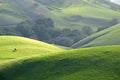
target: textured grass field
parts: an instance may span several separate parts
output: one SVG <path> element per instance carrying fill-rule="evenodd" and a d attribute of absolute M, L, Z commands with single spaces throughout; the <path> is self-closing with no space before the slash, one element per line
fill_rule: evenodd
<path fill-rule="evenodd" d="M 15 36 L 0 36 L 0 62 L 3 62 L 4 61 L 13 59 L 22 57 L 29 56 L 37 54 L 52 52 L 55 52 L 65 50 L 61 48 L 51 44 L 49 44 L 35 40 L 27 38 Z M 17 49 L 15 52 L 14 49 Z"/>
<path fill-rule="evenodd" d="M 26 57 L 21 59 L 17 59 L 12 61 L 9 61 L 4 63 L 0 63 L 0 76 L 2 80 L 119 80 L 120 78 L 120 50 L 120 46 L 109 46 L 105 47 L 101 46 L 103 47 L 86 48 L 73 50 L 61 52 L 53 53 L 42 54 L 30 57 Z"/>

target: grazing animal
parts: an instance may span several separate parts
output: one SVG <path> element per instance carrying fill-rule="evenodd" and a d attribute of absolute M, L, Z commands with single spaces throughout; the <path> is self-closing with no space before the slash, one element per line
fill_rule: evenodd
<path fill-rule="evenodd" d="M 17 50 L 15 47 L 12 51 L 12 52 L 16 52 Z"/>

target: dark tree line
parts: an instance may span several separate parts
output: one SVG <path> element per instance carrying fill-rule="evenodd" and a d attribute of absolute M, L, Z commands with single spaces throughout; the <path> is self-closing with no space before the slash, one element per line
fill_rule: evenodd
<path fill-rule="evenodd" d="M 0 35 L 17 35 L 26 37 L 35 39 L 46 42 L 59 45 L 66 46 L 70 46 L 75 43 L 84 38 L 94 33 L 93 32 L 93 31 L 91 27 L 89 26 L 83 26 L 82 30 L 81 31 L 76 29 L 61 29 L 55 28 L 53 20 L 51 18 L 47 18 L 43 17 L 45 18 L 41 17 L 43 18 L 37 18 L 37 19 L 33 21 L 27 20 L 18 24 L 14 27 L 0 27 Z M 118 20 L 115 18 L 110 21 L 110 26 L 112 26 L 118 23 Z M 108 27 L 101 27 L 97 29 L 99 30 L 97 31 L 100 31 Z"/>
<path fill-rule="evenodd" d="M 119 20 L 116 18 L 114 18 L 109 21 L 109 25 L 105 27 L 106 26 L 100 27 L 98 28 L 97 32 L 101 31 L 105 29 L 113 26 L 119 23 Z"/>
<path fill-rule="evenodd" d="M 82 34 L 79 30 L 75 30 L 74 28 L 74 30 L 70 29 L 59 29 L 54 27 L 54 23 L 52 19 L 50 18 L 39 18 L 33 21 L 25 21 L 18 24 L 17 25 L 15 28 L 16 33 L 17 31 L 16 35 L 19 33 L 20 36 L 22 36 L 36 39 L 46 42 L 59 45 L 66 46 L 70 46 L 74 43 L 84 38 L 86 36 Z"/>

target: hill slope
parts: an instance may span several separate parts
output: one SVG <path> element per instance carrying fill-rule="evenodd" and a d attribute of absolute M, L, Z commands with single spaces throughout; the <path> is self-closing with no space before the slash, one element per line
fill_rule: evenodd
<path fill-rule="evenodd" d="M 54 19 L 56 27 L 61 28 L 76 28 L 81 30 L 82 27 L 88 25 L 92 28 L 94 28 L 104 26 L 108 26 L 109 24 L 109 20 L 113 19 L 111 18 L 116 18 L 120 19 L 120 13 L 118 10 L 120 6 L 116 5 L 105 0 L 100 1 L 96 0 L 75 0 L 77 1 L 71 0 L 36 0 L 2 0 L 0 10 L 0 14 L 3 15 L 4 13 L 5 21 L 4 19 L 4 23 L 0 24 L 1 26 L 4 25 L 10 25 L 17 24 L 17 23 L 27 19 L 32 19 L 39 15 L 44 15 L 53 19 Z M 3 18 L 1 15 L 0 18 Z M 12 22 L 11 23 L 11 18 L 12 18 Z M 11 17 L 7 17 L 10 16 L 12 16 Z M 5 19 L 8 18 L 7 20 Z"/>
<path fill-rule="evenodd" d="M 68 51 L 57 53 L 53 53 L 43 54 L 32 57 L 20 59 L 0 64 L 0 78 L 3 80 L 89 80 L 119 80 L 120 78 L 120 56 L 120 46 L 110 46 L 106 47 L 102 47 L 90 48 L 79 49 Z"/>
<path fill-rule="evenodd" d="M 42 53 L 53 52 L 62 51 L 63 49 L 58 47 L 51 44 L 51 45 L 46 43 L 31 39 L 22 37 L 14 36 L 0 36 L 0 61 L 9 60 L 21 57 L 29 56 Z M 14 49 L 17 49 L 15 52 Z"/>
<path fill-rule="evenodd" d="M 103 45 L 101 46 L 106 45 L 119 45 L 120 43 L 120 36 L 119 38 L 120 32 L 120 24 L 119 24 L 117 25 L 116 25 L 112 27 L 99 32 L 88 37 L 78 42 L 71 46 L 74 48 L 81 47 L 98 46 L 99 46 Z"/>
<path fill-rule="evenodd" d="M 56 26 L 63 28 L 71 28 L 80 29 L 80 31 L 82 27 L 86 26 L 86 25 L 91 27 L 92 28 L 96 29 L 96 27 L 102 27 L 109 26 L 110 21 L 112 18 L 116 18 L 120 19 L 120 12 L 114 9 L 115 7 L 116 9 L 116 6 L 116 5 L 104 0 L 100 1 L 102 0 L 75 0 L 77 1 L 71 0 L 65 0 L 63 4 L 61 3 L 62 6 L 56 9 L 53 9 L 51 10 L 54 15 L 55 15 L 55 19 L 54 19 L 56 23 Z M 52 0 L 55 1 L 57 0 Z M 117 6 L 118 7 L 120 7 L 120 6 Z M 44 0 L 46 1 L 48 0 Z M 62 1 L 64 0 L 60 0 Z"/>
<path fill-rule="evenodd" d="M 0 22 L 0 26 L 6 25 L 4 26 L 14 25 L 18 23 L 19 21 L 19 23 L 24 20 L 28 19 L 32 19 L 37 16 L 40 15 L 45 15 L 50 17 L 52 16 L 48 9 L 43 5 L 39 3 L 35 2 L 37 1 L 31 0 L 3 0 L 5 1 L 1 1 L 0 4 L 1 4 L 0 9 L 0 15 L 4 15 L 3 14 L 5 15 L 3 16 L 0 16 L 1 19 L 2 17 L 2 20 L 0 19 L 1 22 L 3 19 L 4 23 L 5 24 L 1 23 Z M 6 19 L 4 21 L 3 17 Z M 11 20 L 12 17 L 12 22 Z"/>

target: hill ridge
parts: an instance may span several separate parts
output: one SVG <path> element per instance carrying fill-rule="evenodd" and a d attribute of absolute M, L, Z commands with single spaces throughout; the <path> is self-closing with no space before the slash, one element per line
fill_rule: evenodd
<path fill-rule="evenodd" d="M 110 28 L 108 28 L 104 30 L 99 32 L 87 37 L 87 38 L 84 39 L 72 45 L 71 47 L 75 47 L 73 48 L 78 47 L 82 47 L 95 46 L 99 46 L 102 45 L 100 46 L 109 45 L 117 45 L 118 44 L 119 45 L 120 44 L 119 41 L 120 40 L 118 36 L 119 34 L 119 29 L 120 31 L 119 27 L 120 29 L 120 24 L 118 24 Z M 118 31 L 117 32 L 117 33 L 114 32 Z M 99 42 L 97 40 L 98 38 Z M 106 33 L 108 34 L 105 34 Z M 101 35 L 103 36 L 100 36 Z M 105 38 L 102 38 L 103 37 Z"/>
<path fill-rule="evenodd" d="M 21 57 L 29 56 L 39 54 L 44 54 L 50 52 L 56 52 L 63 51 L 64 49 L 64 48 L 51 44 L 50 44 L 43 42 L 27 38 L 23 37 L 15 36 L 0 36 L 0 53 L 1 51 L 0 58 L 0 62 L 3 61 L 14 59 Z"/>
<path fill-rule="evenodd" d="M 114 80 L 114 79 L 118 80 L 120 79 L 119 75 L 120 70 L 119 69 L 120 65 L 118 64 L 120 59 L 119 58 L 120 54 L 119 50 L 120 46 L 104 46 L 100 47 L 87 48 L 72 50 L 63 52 L 55 53 L 51 53 L 39 55 L 30 58 L 26 58 L 18 60 L 0 64 L 0 73 L 4 80 L 10 80 L 8 79 L 17 80 L 27 80 L 25 79 L 33 80 L 33 78 L 37 80 L 76 80 L 80 79 L 83 80 L 88 80 L 88 78 L 92 80 L 92 79 L 97 80 L 107 80 L 111 79 Z M 4 65 L 7 64 L 9 65 Z M 28 74 L 30 73 L 31 75 Z"/>

